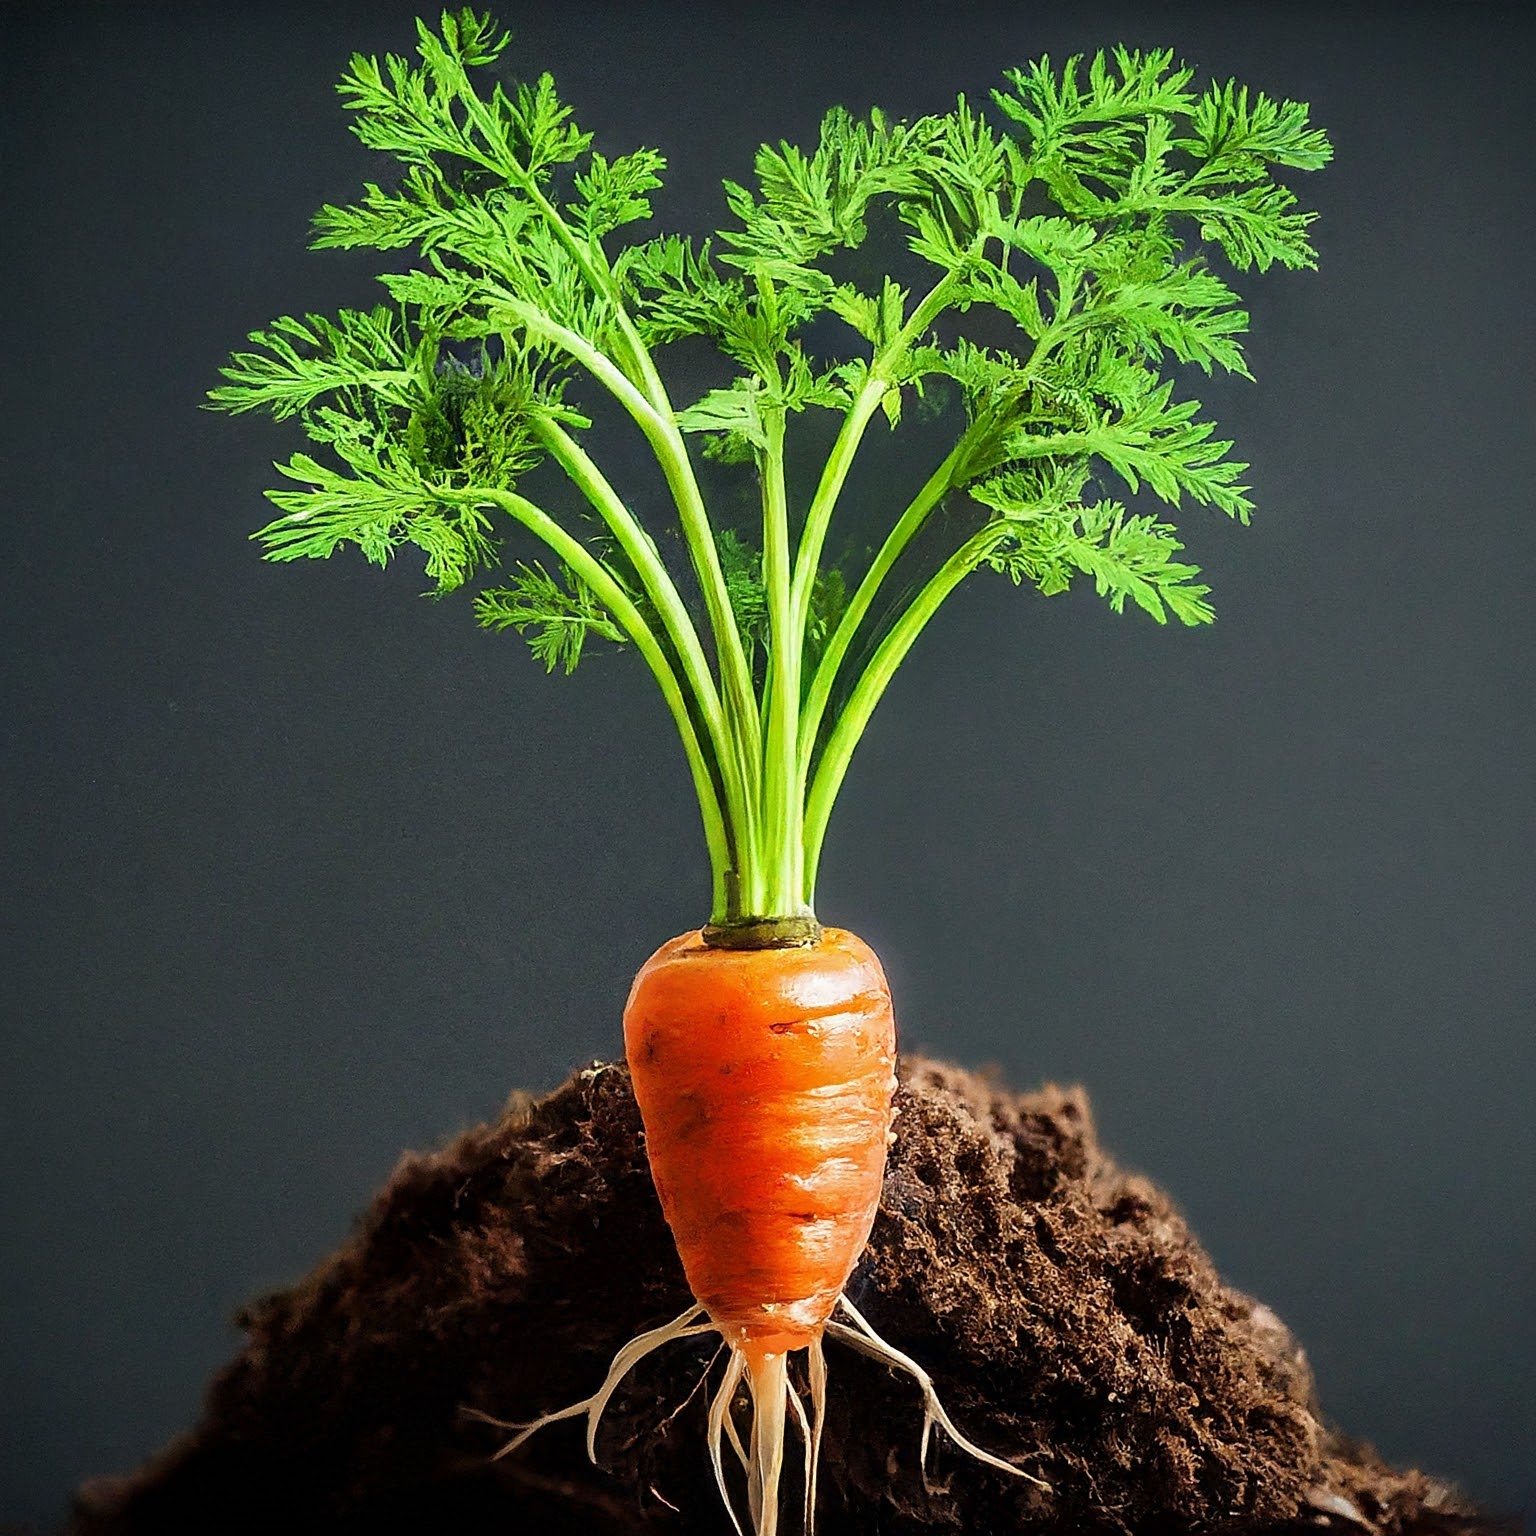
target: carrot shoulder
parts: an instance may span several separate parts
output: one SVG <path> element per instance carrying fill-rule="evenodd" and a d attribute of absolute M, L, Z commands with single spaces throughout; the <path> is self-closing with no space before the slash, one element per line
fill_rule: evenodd
<path fill-rule="evenodd" d="M 819 1334 L 868 1238 L 877 1207 L 891 1129 L 895 1054 L 894 1018 L 888 985 L 874 951 L 851 933 L 828 928 L 817 945 L 774 949 L 712 949 L 693 931 L 662 945 L 636 976 L 625 1013 L 626 1050 L 656 1186 L 693 1292 L 727 1340 L 751 1359 L 805 1347 Z"/>

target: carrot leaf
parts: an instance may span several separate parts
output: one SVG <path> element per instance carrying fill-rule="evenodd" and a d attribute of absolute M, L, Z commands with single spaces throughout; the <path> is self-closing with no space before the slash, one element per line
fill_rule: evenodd
<path fill-rule="evenodd" d="M 525 636 L 535 657 L 545 663 L 546 671 L 553 672 L 557 666 L 567 675 L 576 669 L 588 638 L 599 638 L 623 645 L 628 639 L 585 582 L 566 564 L 559 565 L 557 577 L 538 563 L 519 563 L 512 584 L 484 589 L 476 595 L 474 607 L 477 620 L 485 629 L 514 629 Z"/>
<path fill-rule="evenodd" d="M 1170 513 L 1195 505 L 1247 522 L 1254 509 L 1233 444 L 1187 392 L 1191 377 L 1250 374 L 1248 306 L 1233 275 L 1314 266 L 1310 213 L 1281 173 L 1317 170 L 1332 152 L 1304 106 L 1226 80 L 1203 85 L 1171 51 L 1120 48 L 1008 70 L 999 90 L 908 121 L 832 108 L 806 147 L 780 139 L 761 146 L 745 179 L 724 182 L 722 226 L 706 236 L 655 229 L 665 158 L 652 147 L 600 153 L 547 73 L 507 75 L 508 35 L 483 14 L 463 9 L 417 25 L 415 57 L 354 55 L 337 88 L 357 137 L 396 166 L 314 217 L 315 248 L 395 252 L 376 306 L 275 319 L 230 358 L 210 405 L 298 423 L 310 446 L 279 465 L 278 516 L 255 535 L 273 560 L 326 556 L 349 544 L 377 564 L 414 545 L 437 594 L 495 571 L 509 523 L 548 546 L 550 563 L 515 560 L 473 597 L 481 624 L 522 633 L 547 670 L 573 671 L 595 639 L 638 652 L 667 700 L 699 796 L 718 922 L 809 913 L 825 826 L 853 750 L 897 666 L 955 585 L 986 568 L 1050 596 L 1086 580 L 1112 609 L 1203 626 L 1214 613 Z M 949 437 L 918 483 L 898 493 L 861 573 L 827 560 L 847 487 L 875 417 L 902 431 L 914 398 Z M 656 474 L 648 491 L 620 489 L 600 461 L 610 437 L 590 430 L 605 411 L 649 450 Z M 731 466 L 762 515 L 755 530 L 712 518 L 699 458 Z M 798 418 L 828 412 L 832 442 L 811 453 Z M 687 393 L 673 400 L 671 346 L 688 341 Z"/>

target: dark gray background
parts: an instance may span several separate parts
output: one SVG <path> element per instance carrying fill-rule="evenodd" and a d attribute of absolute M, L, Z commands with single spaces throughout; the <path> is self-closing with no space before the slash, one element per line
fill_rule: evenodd
<path fill-rule="evenodd" d="M 856 759 L 825 855 L 821 914 L 861 931 L 887 959 L 908 1045 L 1090 1087 L 1108 1144 L 1175 1191 L 1227 1276 L 1268 1300 L 1307 1342 L 1328 1411 L 1395 1459 L 1425 1463 L 1499 1506 L 1536 1506 L 1536 1172 L 1533 1168 L 1533 429 L 1531 25 L 1494 6 L 781 5 L 763 26 L 734 6 L 611 5 L 502 5 L 528 70 L 548 66 L 607 149 L 654 142 L 673 159 L 665 221 L 700 231 L 760 137 L 807 137 L 831 101 L 913 115 L 986 90 L 1006 64 L 1125 39 L 1311 102 L 1337 143 L 1337 166 L 1307 181 L 1323 269 L 1252 280 L 1254 386 L 1213 386 L 1205 397 L 1250 460 L 1261 515 L 1247 532 L 1194 508 L 1182 523 L 1216 590 L 1220 623 L 1196 634 L 1111 615 L 1087 592 L 1047 601 L 986 577 L 964 588 L 912 656 Z M 7 7 L 4 121 L 4 847 L 0 1521 L 52 1522 L 82 1475 L 127 1467 L 193 1418 L 203 1382 L 237 1342 L 228 1318 L 243 1297 L 294 1278 L 335 1243 L 403 1148 L 427 1146 L 591 1056 L 614 1056 L 628 976 L 656 943 L 705 916 L 707 868 L 668 719 L 631 657 L 598 657 L 571 680 L 546 678 L 517 641 L 478 633 L 462 600 L 426 603 L 409 559 L 384 576 L 354 557 L 279 569 L 246 542 L 290 431 L 197 410 L 224 352 L 274 313 L 373 300 L 368 261 L 304 252 L 308 214 L 379 171 L 346 132 L 330 88 L 350 51 L 408 47 L 409 4 Z M 878 452 L 859 489 L 877 515 L 909 486 Z"/>

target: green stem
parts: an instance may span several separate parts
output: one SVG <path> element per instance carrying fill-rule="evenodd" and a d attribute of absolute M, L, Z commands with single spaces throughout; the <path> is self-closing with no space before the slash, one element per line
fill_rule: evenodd
<path fill-rule="evenodd" d="M 743 783 L 744 815 L 751 822 L 760 802 L 762 727 L 751 670 L 731 603 L 714 536 L 683 438 L 673 418 L 668 418 L 650 441 L 668 483 L 701 588 L 715 642 L 728 728 L 736 748 L 736 763 Z M 743 832 L 755 838 L 755 829 L 748 825 Z"/>
<path fill-rule="evenodd" d="M 796 625 L 792 594 L 784 454 L 785 414 L 782 404 L 765 411 L 764 424 L 768 442 L 762 461 L 763 513 L 763 575 L 768 604 L 771 665 L 766 684 L 766 720 L 763 789 L 763 907 L 747 916 L 786 917 L 802 913 L 802 811 L 796 749 L 803 628 Z"/>
<path fill-rule="evenodd" d="M 963 474 L 971 479 L 969 462 L 973 448 L 994 427 L 990 412 L 982 412 L 973 420 L 906 509 L 881 546 L 828 641 L 813 679 L 802 713 L 799 742 L 802 784 L 806 778 L 826 709 L 839 672 L 857 632 L 871 608 L 889 572 L 922 529 L 933 510 Z M 1062 337 L 1054 322 L 1040 336 L 1015 381 L 1015 394 L 1037 372 Z"/>
<path fill-rule="evenodd" d="M 530 175 L 521 183 L 575 263 L 590 288 L 609 303 L 633 372 L 625 375 L 649 404 L 662 427 L 671 426 L 689 482 L 694 479 L 681 435 L 675 428 L 675 413 L 662 377 L 625 304 L 601 244 L 580 239 Z M 706 563 L 714 565 L 706 586 L 706 599 L 716 582 L 722 596 L 726 590 L 713 537 L 710 532 Z M 703 516 L 702 499 L 694 482 L 689 500 L 697 503 Z M 736 649 L 745 655 L 737 632 Z M 672 487 L 681 513 L 685 508 Z M 746 676 L 750 684 L 750 665 L 745 665 Z M 731 614 L 727 599 L 724 612 Z M 736 631 L 732 615 L 731 631 Z M 712 625 L 716 616 L 711 608 Z"/>
<path fill-rule="evenodd" d="M 836 679 L 855 635 L 873 603 L 889 571 L 924 524 L 929 514 L 951 487 L 955 467 L 964 460 L 970 434 L 966 432 L 926 482 L 882 544 L 824 650 L 802 710 L 798 747 L 802 786 L 807 780 L 818 734 Z"/>
<path fill-rule="evenodd" d="M 744 787 L 744 815 L 750 819 L 755 813 L 760 786 L 761 724 L 750 667 L 734 616 L 714 536 L 681 432 L 672 415 L 665 416 L 612 360 L 584 338 L 503 289 L 496 295 L 501 308 L 528 332 L 560 348 L 608 389 L 643 431 L 669 487 L 700 586 L 716 646 L 728 731 L 734 743 L 734 760 Z"/>
<path fill-rule="evenodd" d="M 540 187 L 535 178 L 514 162 L 518 181 L 572 258 L 590 288 L 610 303 L 634 372 L 633 378 L 656 409 L 665 416 L 671 416 L 671 407 L 663 381 L 622 299 L 610 265 L 599 241 L 580 239 Z"/>
<path fill-rule="evenodd" d="M 661 618 L 703 720 L 721 774 L 734 851 L 733 868 L 739 878 L 744 865 L 740 838 L 747 823 L 744 785 L 735 769 L 734 750 L 710 665 L 685 606 L 652 541 L 586 451 L 551 416 L 534 416 L 533 431 L 610 529 L 639 576 L 646 593 Z"/>
<path fill-rule="evenodd" d="M 869 423 L 891 385 L 890 374 L 909 349 L 946 308 L 958 277 L 952 272 L 945 275 L 919 303 L 896 337 L 872 356 L 868 377 L 849 409 L 827 461 L 807 515 L 796 558 L 793 589 L 793 606 L 798 629 L 802 635 L 808 620 L 813 590 L 827 531 L 845 480 Z"/>
<path fill-rule="evenodd" d="M 633 641 L 654 675 L 676 725 L 689 765 L 700 809 L 712 873 L 712 911 L 717 922 L 728 914 L 731 861 L 729 830 L 722 812 L 709 759 L 697 733 L 682 687 L 663 649 L 623 586 L 589 549 L 531 501 L 514 491 L 479 489 L 444 494 L 501 508 L 539 538 L 591 589 Z"/>
<path fill-rule="evenodd" d="M 545 319 L 539 311 L 514 299 L 513 310 L 528 328 L 540 331 L 576 358 L 618 398 L 644 432 L 661 467 L 678 512 L 715 641 L 733 750 L 721 753 L 722 768 L 728 763 L 744 789 L 737 810 L 746 847 L 756 840 L 757 795 L 761 747 L 761 723 L 749 663 L 731 605 L 711 526 L 666 387 L 623 301 L 601 247 L 579 239 L 533 178 L 517 166 L 520 182 L 575 263 L 589 287 L 609 303 L 634 374 L 625 372 L 573 331 L 549 322 L 536 326 L 533 318 Z"/>
<path fill-rule="evenodd" d="M 811 600 L 824 542 L 837 501 L 863 436 L 889 385 L 872 371 L 847 412 L 824 468 L 806 518 L 796 557 L 793 581 L 792 603 L 802 634 L 809 615 Z"/>
<path fill-rule="evenodd" d="M 611 358 L 583 336 L 549 317 L 543 310 L 499 286 L 494 287 L 497 307 L 531 334 L 557 347 L 585 369 L 613 395 L 652 442 L 663 432 L 666 422 L 649 399 Z"/>
<path fill-rule="evenodd" d="M 813 890 L 822 846 L 831 810 L 853 752 L 888 683 L 919 634 L 950 592 L 981 560 L 1000 534 L 989 524 L 961 546 L 919 592 L 882 641 L 849 698 L 823 751 L 805 806 L 805 890 Z"/>

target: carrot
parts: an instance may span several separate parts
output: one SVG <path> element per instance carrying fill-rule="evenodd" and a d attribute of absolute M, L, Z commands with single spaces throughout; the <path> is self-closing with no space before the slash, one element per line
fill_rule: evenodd
<path fill-rule="evenodd" d="M 752 950 L 709 947 L 697 930 L 668 942 L 647 961 L 635 979 L 624 1017 L 625 1044 L 655 1184 L 692 1290 L 725 1339 L 751 1361 L 807 1346 L 819 1334 L 867 1241 L 877 1208 L 891 1130 L 896 1040 L 890 991 L 875 953 L 854 935 L 830 928 L 814 946 Z"/>
<path fill-rule="evenodd" d="M 870 947 L 850 932 L 817 928 L 804 943 L 732 948 L 731 935 L 696 929 L 664 944 L 637 973 L 624 1014 L 625 1045 L 653 1178 L 696 1304 L 671 1323 L 641 1335 L 620 1350 L 594 1396 L 523 1425 L 471 1410 L 473 1418 L 518 1432 L 496 1454 L 504 1456 L 549 1422 L 585 1415 L 589 1454 L 594 1456 L 597 1422 L 620 1382 L 645 1354 L 674 1339 L 717 1330 L 730 1355 L 709 1409 L 708 1445 L 722 1497 L 739 1531 L 723 1466 L 722 1442 L 728 1438 L 747 1474 L 750 1517 L 755 1536 L 776 1536 L 787 1410 L 793 1410 L 806 1445 L 805 1530 L 812 1531 L 827 1378 L 821 1339 L 827 1332 L 917 1380 L 926 1403 L 919 1457 L 925 1465 L 931 1428 L 939 1423 L 960 1448 L 987 1464 L 1046 1488 L 1041 1480 L 979 1449 L 954 1427 L 922 1368 L 881 1339 L 842 1293 L 874 1222 L 892 1130 L 896 1040 L 891 995 L 882 967 Z M 744 1383 L 754 1400 L 751 1432 L 745 1443 L 730 1414 L 733 1397 Z M 810 1415 L 792 1382 L 787 1359 L 805 1349 Z M 840 1307 L 853 1326 L 832 1321 Z"/>
<path fill-rule="evenodd" d="M 656 1188 L 693 1293 L 733 1351 L 726 1379 L 743 1366 L 756 1403 L 748 1490 L 757 1531 L 775 1530 L 789 1351 L 817 1346 L 844 1286 L 867 1240 L 878 1204 L 891 1126 L 896 1039 L 889 986 L 873 951 L 853 934 L 828 929 L 816 945 L 788 948 L 711 948 L 697 930 L 664 944 L 638 972 L 624 1015 L 625 1044 Z M 807 1431 L 808 1446 L 819 1447 L 824 1401 L 824 1368 L 813 1374 L 814 1423 Z M 711 1420 L 711 1449 L 720 1481 L 719 1433 L 725 1421 L 718 1411 Z M 807 1524 L 814 1505 L 814 1450 L 807 1471 Z"/>
<path fill-rule="evenodd" d="M 776 1532 L 787 1415 L 804 1436 L 810 1525 L 826 1397 L 826 1337 L 912 1375 L 924 1395 L 923 1458 L 935 1424 L 984 1464 L 1028 1477 L 958 1434 L 921 1366 L 879 1338 L 843 1291 L 874 1221 L 892 1118 L 894 1037 L 889 988 L 868 946 L 815 920 L 815 884 L 829 818 L 856 746 L 898 666 L 950 592 L 983 568 L 1054 595 L 1085 575 L 1110 605 L 1198 626 L 1214 616 L 1172 524 L 1089 494 L 1111 476 L 1174 507 L 1191 500 L 1248 521 L 1242 465 L 1163 372 L 1167 359 L 1246 374 L 1239 297 L 1206 263 L 1218 249 L 1235 269 L 1312 266 L 1307 215 L 1270 169 L 1320 167 L 1331 153 L 1303 106 L 1215 82 L 1197 97 L 1171 52 L 1123 49 L 1009 72 L 992 119 L 969 102 L 910 123 L 830 111 L 814 151 L 764 145 L 756 158 L 757 191 L 726 183 L 732 223 L 713 245 L 670 236 L 625 242 L 615 232 L 649 215 L 665 160 L 647 148 L 609 159 L 573 124 L 550 79 L 485 93 L 472 78 L 508 45 L 488 18 L 467 9 L 418 26 L 419 63 L 355 56 L 339 87 L 359 137 L 406 167 L 393 190 L 370 183 L 360 204 L 320 210 L 316 245 L 390 251 L 389 306 L 277 320 L 231 359 L 213 405 L 300 419 L 313 446 L 278 467 L 289 484 L 267 493 L 283 514 L 258 532 L 270 559 L 325 557 L 349 542 L 379 564 L 414 543 L 441 594 L 493 562 L 504 530 L 543 542 L 553 565 L 519 562 L 474 599 L 482 625 L 521 632 L 548 669 L 573 670 L 594 640 L 633 646 L 658 685 L 689 767 L 712 877 L 709 925 L 662 946 L 637 975 L 625 1014 L 625 1041 L 659 1197 L 696 1299 L 686 1312 L 626 1343 L 593 1396 L 515 1428 L 504 1455 L 548 1422 L 585 1416 L 590 1455 L 603 1409 L 629 1369 L 667 1341 L 720 1332 L 729 1357 L 707 1413 L 710 1455 L 729 1510 L 722 1444 L 739 1455 L 757 1536 Z M 952 401 L 953 443 L 895 518 L 855 582 L 822 561 L 845 484 L 877 416 L 894 425 L 927 380 Z M 639 429 L 676 515 L 675 536 L 659 539 L 584 447 L 589 395 Z M 888 275 L 864 292 L 839 253 L 860 246 L 881 204 L 933 281 L 915 295 Z M 762 517 L 750 535 L 711 522 L 689 437 L 720 461 L 751 464 Z M 712 340 L 733 371 L 690 405 L 672 400 L 656 354 L 684 336 Z M 791 484 L 790 422 L 814 410 L 838 421 L 822 468 Z M 538 502 L 553 480 L 522 480 L 544 458 L 564 474 L 569 504 Z M 755 1405 L 748 1444 L 732 1416 L 743 1383 Z"/>

